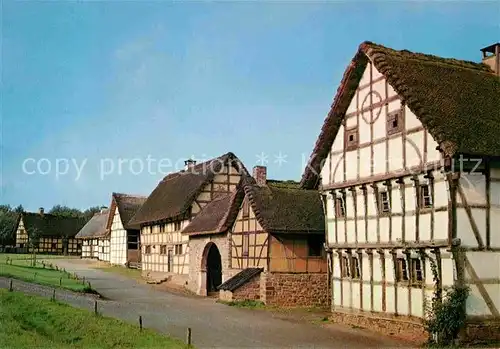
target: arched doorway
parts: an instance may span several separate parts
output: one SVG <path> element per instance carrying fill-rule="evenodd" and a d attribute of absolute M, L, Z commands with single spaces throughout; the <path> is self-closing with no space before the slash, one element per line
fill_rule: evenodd
<path fill-rule="evenodd" d="M 217 291 L 217 287 L 222 283 L 222 269 L 221 256 L 219 251 L 217 247 L 214 243 L 209 243 L 206 248 L 208 248 L 208 252 L 206 256 L 206 291 L 208 295 Z"/>

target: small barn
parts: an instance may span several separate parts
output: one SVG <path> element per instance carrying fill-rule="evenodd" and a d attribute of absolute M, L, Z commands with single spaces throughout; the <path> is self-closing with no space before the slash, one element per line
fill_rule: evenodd
<path fill-rule="evenodd" d="M 75 238 L 81 241 L 82 251 L 82 258 L 93 258 L 109 262 L 110 258 L 109 239 L 109 232 L 107 228 L 109 213 L 109 209 L 107 209 L 94 214 L 94 215 L 77 234 Z"/>

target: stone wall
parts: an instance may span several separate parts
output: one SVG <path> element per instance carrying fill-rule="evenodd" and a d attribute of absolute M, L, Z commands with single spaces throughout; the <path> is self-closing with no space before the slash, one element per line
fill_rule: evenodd
<path fill-rule="evenodd" d="M 242 286 L 235 290 L 234 291 L 232 297 L 233 300 L 260 300 L 260 279 L 259 275 L 256 275 L 246 283 Z"/>
<path fill-rule="evenodd" d="M 470 342 L 487 341 L 500 341 L 500 319 L 494 320 L 485 320 L 473 321 L 469 320 L 465 329 L 463 333 L 460 338 L 462 343 Z"/>
<path fill-rule="evenodd" d="M 206 271 L 202 266 L 203 254 L 208 243 L 213 242 L 217 247 L 221 255 L 222 269 L 222 281 L 224 282 L 238 272 L 229 269 L 230 265 L 230 242 L 227 234 L 219 234 L 215 235 L 190 236 L 189 241 L 189 275 L 187 288 L 196 294 L 206 296 Z"/>
<path fill-rule="evenodd" d="M 393 316 L 381 314 L 379 316 L 372 313 L 362 312 L 354 313 L 334 311 L 331 316 L 331 319 L 335 322 L 347 325 L 357 326 L 369 329 L 372 331 L 383 333 L 386 335 L 391 335 L 419 342 L 424 342 L 428 339 L 428 335 L 424 328 L 421 320 L 405 316 Z"/>
<path fill-rule="evenodd" d="M 260 299 L 267 305 L 290 307 L 324 307 L 328 305 L 328 294 L 327 273 L 262 273 L 260 280 Z"/>

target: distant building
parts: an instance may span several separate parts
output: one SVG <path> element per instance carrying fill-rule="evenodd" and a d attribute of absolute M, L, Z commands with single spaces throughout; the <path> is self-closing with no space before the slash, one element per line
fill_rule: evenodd
<path fill-rule="evenodd" d="M 109 216 L 109 209 L 107 209 L 94 214 L 94 215 L 77 234 L 75 238 L 81 241 L 82 249 L 82 258 L 92 258 L 110 262 L 110 257 L 109 256 L 110 252 L 109 245 L 109 232 L 107 227 Z"/>
<path fill-rule="evenodd" d="M 78 232 L 85 224 L 85 218 L 67 217 L 44 213 L 44 209 L 41 207 L 38 213 L 23 212 L 19 219 L 16 230 L 16 247 L 21 251 L 30 252 L 43 253 L 81 255 L 81 244 L 75 237 Z"/>

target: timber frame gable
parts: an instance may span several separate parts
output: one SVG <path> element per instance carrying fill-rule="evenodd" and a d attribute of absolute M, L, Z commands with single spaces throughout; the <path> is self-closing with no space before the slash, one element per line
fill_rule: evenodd
<path fill-rule="evenodd" d="M 319 189 L 325 209 L 327 251 L 331 262 L 332 309 L 340 318 L 356 309 L 360 317 L 367 313 L 386 320 L 409 320 L 418 324 L 425 315 L 425 305 L 432 297 L 435 285 L 440 289 L 458 284 L 466 284 L 471 290 L 467 303 L 468 324 L 474 326 L 475 321 L 488 320 L 500 328 L 500 239 L 491 230 L 500 223 L 500 133 L 493 131 L 500 129 L 500 79 L 485 65 L 410 52 L 394 50 L 364 41 L 346 70 L 301 180 L 301 188 Z M 431 268 L 435 263 L 439 277 L 434 281 Z"/>

